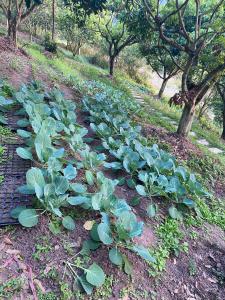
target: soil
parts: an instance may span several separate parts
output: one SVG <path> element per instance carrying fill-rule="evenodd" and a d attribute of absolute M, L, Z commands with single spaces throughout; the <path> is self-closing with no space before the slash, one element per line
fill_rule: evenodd
<path fill-rule="evenodd" d="M 160 128 L 149 124 L 145 124 L 143 128 L 143 134 L 147 137 L 155 137 L 160 140 L 160 143 L 170 145 L 171 151 L 174 156 L 178 159 L 182 160 L 186 160 L 193 154 L 201 156 L 203 155 L 199 148 L 192 143 L 186 138 L 183 138 L 179 136 L 175 133 L 168 132 L 166 129 Z"/>
<path fill-rule="evenodd" d="M 185 240 L 189 243 L 189 254 L 182 253 L 179 257 L 171 256 L 168 260 L 166 270 L 161 277 L 154 279 L 148 275 L 149 266 L 145 261 L 132 253 L 125 251 L 133 266 L 132 281 L 123 271 L 109 263 L 107 247 L 104 246 L 92 253 L 91 258 L 102 266 L 106 273 L 113 276 L 112 292 L 107 296 L 96 294 L 91 298 L 86 297 L 85 299 L 104 300 L 130 300 L 140 299 L 171 300 L 224 300 L 225 290 L 224 282 L 225 276 L 225 239 L 224 232 L 216 226 L 205 224 L 204 228 L 194 228 L 198 235 L 197 239 L 192 240 L 186 236 Z M 0 228 L 0 285 L 13 278 L 19 278 L 23 280 L 22 289 L 11 299 L 37 299 L 37 289 L 45 292 L 54 291 L 60 300 L 58 281 L 67 281 L 71 289 L 73 285 L 73 280 L 65 268 L 65 262 L 72 259 L 81 249 L 82 242 L 88 238 L 89 232 L 83 226 L 86 220 L 95 220 L 95 214 L 76 209 L 73 214 L 76 219 L 76 229 L 72 232 L 63 231 L 55 236 L 49 230 L 49 216 L 45 215 L 40 218 L 39 226 L 31 229 L 25 229 L 19 226 Z M 0 73 L 6 77 L 17 88 L 21 83 L 30 81 L 32 71 L 30 58 L 23 54 L 7 50 L 0 47 Z M 187 140 L 180 140 L 175 135 L 167 133 L 163 130 L 152 126 L 146 126 L 145 131 L 147 135 L 155 135 L 163 143 L 169 143 L 173 148 L 173 154 L 178 158 L 182 157 L 187 159 L 191 152 L 196 152 L 197 148 Z M 147 225 L 142 237 L 135 241 L 140 244 L 151 247 L 157 245 L 158 241 L 154 233 L 154 228 L 157 224 L 156 220 L 146 219 L 145 210 L 148 203 L 147 199 L 143 198 L 140 206 L 136 206 L 134 210 L 140 220 L 146 221 Z M 116 193 L 118 197 L 127 199 L 129 201 L 138 194 L 126 186 L 117 187 Z M 79 94 L 60 82 L 60 87 L 68 98 L 79 102 Z M 78 110 L 78 122 L 89 129 L 89 136 L 95 137 L 85 120 L 87 116 Z M 9 62 L 15 58 L 20 60 L 23 71 L 13 70 Z M 41 73 L 38 79 L 43 80 L 50 89 L 56 82 L 49 81 L 48 74 Z M 159 217 L 163 219 L 167 205 L 163 199 L 157 199 L 161 206 Z M 46 246 L 48 250 L 42 252 L 38 258 L 37 253 L 37 245 Z M 57 273 L 56 278 L 47 276 L 54 266 Z M 111 178 L 118 177 L 118 175 L 107 170 L 106 175 Z M 78 180 L 82 181 L 82 174 L 79 174 Z M 95 140 L 94 146 L 98 145 L 99 141 Z M 123 297 L 119 292 L 124 289 Z M 149 293 L 144 299 L 143 293 Z M 69 245 L 71 251 L 67 250 Z"/>

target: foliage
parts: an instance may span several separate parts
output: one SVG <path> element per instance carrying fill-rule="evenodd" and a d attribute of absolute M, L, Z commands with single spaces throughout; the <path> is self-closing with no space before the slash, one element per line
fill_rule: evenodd
<path fill-rule="evenodd" d="M 51 37 L 49 33 L 47 33 L 44 37 L 43 41 L 42 43 L 46 51 L 48 51 L 52 53 L 56 53 L 57 51 L 57 43 L 51 39 Z"/>
<path fill-rule="evenodd" d="M 97 15 L 92 15 L 89 19 L 89 29 L 95 32 L 97 37 L 100 36 L 103 40 L 107 48 L 107 53 L 109 57 L 109 67 L 110 75 L 113 75 L 114 71 L 114 66 L 115 60 L 119 55 L 123 49 L 136 43 L 137 41 L 136 36 L 131 33 L 127 30 L 127 26 L 125 21 L 130 11 L 127 6 L 127 1 L 118 1 L 116 2 L 108 1 L 106 6 L 103 12 L 102 12 Z"/>
<path fill-rule="evenodd" d="M 112 162 L 104 166 L 116 170 L 121 169 L 125 169 L 128 174 L 130 174 L 134 182 L 139 181 L 136 185 L 137 192 L 143 197 L 148 196 L 152 201 L 152 197 L 160 196 L 173 202 L 173 206 L 169 210 L 171 216 L 177 219 L 182 218 L 178 208 L 185 211 L 185 207 L 189 208 L 195 208 L 195 204 L 194 199 L 206 195 L 204 189 L 196 179 L 195 175 L 191 173 L 182 166 L 177 164 L 174 158 L 168 153 L 159 149 L 156 144 L 149 148 L 146 138 L 141 135 L 141 127 L 134 124 L 131 119 L 131 116 L 134 111 L 138 111 L 139 106 L 124 94 L 99 82 L 89 82 L 85 84 L 89 89 L 85 92 L 89 95 L 83 98 L 84 109 L 90 113 L 91 127 L 102 140 L 102 145 L 116 158 L 117 162 Z M 151 216 L 156 207 L 150 206 L 148 210 Z"/>
<path fill-rule="evenodd" d="M 72 52 L 74 56 L 78 54 L 79 54 L 80 49 L 85 42 L 90 38 L 90 34 L 87 28 L 85 27 L 79 27 L 78 25 L 78 21 L 75 14 L 73 14 L 70 10 L 66 10 L 64 9 L 59 16 L 59 22 L 58 20 L 59 27 L 62 37 L 66 40 L 67 44 L 67 49 L 68 49 Z"/>

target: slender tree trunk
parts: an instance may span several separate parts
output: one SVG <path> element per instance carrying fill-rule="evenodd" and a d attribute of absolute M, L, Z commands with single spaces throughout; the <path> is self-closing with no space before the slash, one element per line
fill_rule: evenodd
<path fill-rule="evenodd" d="M 190 132 L 194 117 L 195 112 L 195 108 L 196 108 L 195 104 L 189 105 L 191 104 L 186 104 L 183 110 L 181 118 L 178 126 L 177 133 L 182 136 L 185 137 L 187 137 L 189 132 Z"/>
<path fill-rule="evenodd" d="M 114 73 L 114 69 L 115 57 L 114 56 L 110 56 L 109 63 L 109 72 L 112 77 Z"/>
<path fill-rule="evenodd" d="M 158 98 L 161 99 L 165 90 L 166 86 L 168 82 L 169 78 L 167 78 L 163 80 L 161 87 L 158 94 Z"/>
<path fill-rule="evenodd" d="M 8 37 L 17 47 L 17 32 L 19 21 L 17 18 L 13 18 L 13 19 L 8 20 Z"/>
<path fill-rule="evenodd" d="M 223 129 L 221 137 L 224 141 L 225 139 L 225 96 L 223 93 L 223 99 L 222 97 L 223 101 Z"/>
<path fill-rule="evenodd" d="M 52 0 L 52 40 L 54 40 L 55 34 L 55 0 Z"/>

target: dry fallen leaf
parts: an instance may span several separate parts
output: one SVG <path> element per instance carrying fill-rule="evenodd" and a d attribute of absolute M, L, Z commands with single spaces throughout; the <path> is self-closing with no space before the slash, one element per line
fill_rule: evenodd
<path fill-rule="evenodd" d="M 13 243 L 10 239 L 6 237 L 7 238 L 4 238 L 3 242 L 7 245 L 13 245 Z"/>
<path fill-rule="evenodd" d="M 217 279 L 209 278 L 208 277 L 208 281 L 212 282 L 210 283 L 216 283 L 214 284 L 218 283 L 218 280 Z"/>
<path fill-rule="evenodd" d="M 83 226 L 86 230 L 90 231 L 92 228 L 95 222 L 94 220 L 90 221 L 86 221 Z"/>
<path fill-rule="evenodd" d="M 46 293 L 46 291 L 42 284 L 38 279 L 34 279 L 34 284 L 43 292 L 41 293 Z"/>
<path fill-rule="evenodd" d="M 22 252 L 19 250 L 13 249 L 9 249 L 5 252 L 8 254 L 14 255 L 18 255 Z"/>

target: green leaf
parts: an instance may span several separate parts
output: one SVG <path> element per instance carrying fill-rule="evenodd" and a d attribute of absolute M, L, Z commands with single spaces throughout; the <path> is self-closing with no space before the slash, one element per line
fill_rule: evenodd
<path fill-rule="evenodd" d="M 56 178 L 54 182 L 55 186 L 55 191 L 57 195 L 61 195 L 65 194 L 65 193 L 69 188 L 69 184 L 68 180 L 64 177 L 63 176 L 60 176 L 56 177 Z"/>
<path fill-rule="evenodd" d="M 175 206 L 171 206 L 169 209 L 169 214 L 171 218 L 179 220 L 182 219 L 182 215 L 181 214 L 177 209 Z"/>
<path fill-rule="evenodd" d="M 82 247 L 81 251 L 80 249 L 80 254 L 84 256 L 89 256 L 90 254 L 90 249 L 89 245 L 87 241 L 84 241 Z"/>
<path fill-rule="evenodd" d="M 155 217 L 156 213 L 158 208 L 156 204 L 150 204 L 147 208 L 147 212 L 148 216 L 152 218 Z"/>
<path fill-rule="evenodd" d="M 81 196 L 77 196 L 75 197 L 69 197 L 67 201 L 69 204 L 74 205 L 80 205 L 88 202 L 89 200 L 89 198 L 87 197 Z"/>
<path fill-rule="evenodd" d="M 119 180 L 118 185 L 121 186 L 125 184 L 126 180 L 124 177 L 119 177 L 118 180 Z"/>
<path fill-rule="evenodd" d="M 124 266 L 124 270 L 127 275 L 131 275 L 133 270 L 133 267 L 131 263 L 124 254 L 123 256 Z"/>
<path fill-rule="evenodd" d="M 19 187 L 15 190 L 18 192 L 22 194 L 28 195 L 32 195 L 36 193 L 35 192 L 34 188 L 27 185 L 23 185 Z"/>
<path fill-rule="evenodd" d="M 20 127 L 28 127 L 30 124 L 29 120 L 25 119 L 21 119 L 17 121 L 17 125 Z"/>
<path fill-rule="evenodd" d="M 147 196 L 146 195 L 145 187 L 142 185 L 137 185 L 136 187 L 136 191 L 137 191 L 139 195 L 143 196 Z"/>
<path fill-rule="evenodd" d="M 135 181 L 132 179 L 127 179 L 126 181 L 129 188 L 131 189 L 135 188 Z"/>
<path fill-rule="evenodd" d="M 60 226 L 56 223 L 52 222 L 50 222 L 49 225 L 49 230 L 55 235 L 62 233 L 61 232 Z"/>
<path fill-rule="evenodd" d="M 156 262 L 155 258 L 149 253 L 149 250 L 144 247 L 140 245 L 135 245 L 137 246 L 133 246 L 133 248 L 132 248 L 134 252 L 135 252 L 140 256 L 147 261 L 154 263 Z"/>
<path fill-rule="evenodd" d="M 70 184 L 71 189 L 75 192 L 81 194 L 85 193 L 87 191 L 87 187 L 85 185 L 78 183 L 74 183 Z"/>
<path fill-rule="evenodd" d="M 86 277 L 84 273 L 82 276 L 78 277 L 78 280 L 83 289 L 86 293 L 87 295 L 91 295 L 93 290 L 93 285 L 90 284 L 86 279 Z"/>
<path fill-rule="evenodd" d="M 39 199 L 43 196 L 44 192 L 45 182 L 44 177 L 41 170 L 37 168 L 31 168 L 31 169 L 27 171 L 26 177 L 27 181 L 27 185 L 33 187 L 37 196 Z"/>
<path fill-rule="evenodd" d="M 98 232 L 97 228 L 98 230 L 98 224 L 94 224 L 90 232 L 90 235 L 93 240 L 98 242 L 101 241 L 99 236 Z"/>
<path fill-rule="evenodd" d="M 94 186 L 94 176 L 92 172 L 88 170 L 87 169 L 85 173 L 86 179 L 88 184 L 92 186 L 93 184 Z"/>
<path fill-rule="evenodd" d="M 66 179 L 71 180 L 72 180 L 76 177 L 77 173 L 76 168 L 72 167 L 74 166 L 70 164 L 63 170 L 63 173 Z"/>
<path fill-rule="evenodd" d="M 1 114 L 0 115 L 0 123 L 4 124 L 5 125 L 9 124 L 8 123 L 7 119 Z"/>
<path fill-rule="evenodd" d="M 18 220 L 21 225 L 28 228 L 36 226 L 38 223 L 38 217 L 37 213 L 35 209 L 24 209 L 26 210 L 22 210 L 18 217 Z"/>
<path fill-rule="evenodd" d="M 69 216 L 67 216 L 63 218 L 62 223 L 62 224 L 66 229 L 71 230 L 71 231 L 75 229 L 75 223 L 73 219 Z"/>
<path fill-rule="evenodd" d="M 30 186 L 35 187 L 35 185 L 37 185 L 43 187 L 45 186 L 45 182 L 44 177 L 41 170 L 37 168 L 32 167 L 31 169 L 27 171 L 26 177 L 27 181 L 27 185 Z"/>
<path fill-rule="evenodd" d="M 97 229 L 100 240 L 106 245 L 112 244 L 113 243 L 113 239 L 111 235 L 111 231 L 109 225 L 105 223 L 100 223 L 102 224 L 99 224 Z"/>
<path fill-rule="evenodd" d="M 16 150 L 17 155 L 26 160 L 33 160 L 33 158 L 32 153 L 28 150 L 26 148 L 18 147 Z"/>
<path fill-rule="evenodd" d="M 86 271 L 86 279 L 90 284 L 94 286 L 99 287 L 103 285 L 105 281 L 105 274 L 101 267 L 95 263 L 93 263 Z"/>
<path fill-rule="evenodd" d="M 17 134 L 23 138 L 30 138 L 31 136 L 31 132 L 19 129 L 17 130 Z"/>
<path fill-rule="evenodd" d="M 10 212 L 10 216 L 14 219 L 18 219 L 19 215 L 22 211 L 26 209 L 26 206 L 17 206 L 17 207 L 11 210 Z"/>
<path fill-rule="evenodd" d="M 101 243 L 100 242 L 96 242 L 92 240 L 88 240 L 86 241 L 89 248 L 89 249 L 94 251 L 94 250 L 98 249 L 101 245 Z"/>
<path fill-rule="evenodd" d="M 120 251 L 116 248 L 112 248 L 109 252 L 109 258 L 112 263 L 118 266 L 122 266 L 123 262 L 123 257 Z"/>
<path fill-rule="evenodd" d="M 187 198 L 183 200 L 183 204 L 184 204 L 190 208 L 192 208 L 196 207 L 196 203 L 192 200 Z"/>
<path fill-rule="evenodd" d="M 140 198 L 136 196 L 137 197 L 133 197 L 130 202 L 130 205 L 134 207 L 135 206 L 139 205 L 140 203 Z"/>

